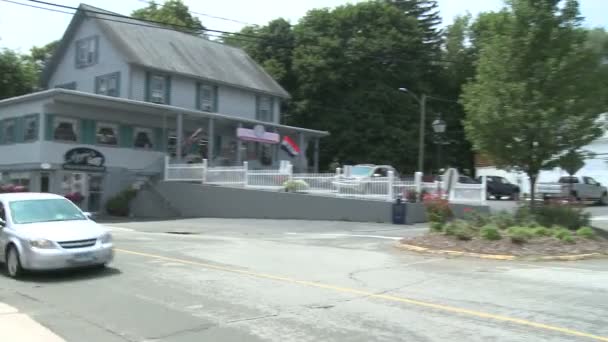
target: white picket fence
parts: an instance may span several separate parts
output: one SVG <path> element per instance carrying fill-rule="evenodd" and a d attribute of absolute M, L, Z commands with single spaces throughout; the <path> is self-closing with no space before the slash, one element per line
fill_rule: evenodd
<path fill-rule="evenodd" d="M 485 203 L 486 198 L 485 189 L 485 184 L 456 184 L 449 193 L 445 193 L 442 182 L 422 182 L 422 173 L 416 173 L 413 180 L 401 179 L 394 176 L 393 172 L 389 172 L 387 177 L 375 177 L 362 180 L 346 176 L 341 169 L 337 169 L 335 173 L 293 173 L 293 166 L 288 162 L 283 162 L 278 169 L 250 170 L 247 161 L 242 166 L 220 167 L 210 167 L 206 160 L 198 164 L 177 164 L 171 163 L 169 158 L 165 159 L 165 181 L 184 181 L 223 186 L 268 190 L 283 190 L 287 181 L 301 181 L 302 187 L 299 192 L 317 195 L 381 200 L 386 201 L 393 201 L 399 198 L 406 200 L 410 195 L 424 193 L 447 199 L 452 202 L 473 203 Z"/>

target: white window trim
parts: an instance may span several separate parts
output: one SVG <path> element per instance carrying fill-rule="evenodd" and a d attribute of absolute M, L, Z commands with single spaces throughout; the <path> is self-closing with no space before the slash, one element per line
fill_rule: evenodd
<path fill-rule="evenodd" d="M 120 97 L 120 72 L 114 72 L 107 74 L 95 77 L 95 93 L 102 95 Z M 102 90 L 101 83 L 105 84 L 105 89 Z M 114 93 L 109 93 L 112 91 Z"/>
<path fill-rule="evenodd" d="M 98 55 L 98 36 L 92 36 L 88 37 L 85 37 L 76 41 L 76 68 L 82 68 L 94 65 L 97 63 Z"/>
<path fill-rule="evenodd" d="M 155 148 L 154 132 L 153 129 L 149 128 L 139 127 L 135 127 L 133 131 L 133 147 L 137 149 L 152 150 Z M 147 133 L 150 141 L 151 145 L 150 147 L 143 147 L 137 146 L 135 145 L 137 136 L 140 132 L 144 132 Z"/>
<path fill-rule="evenodd" d="M 154 103 L 159 103 L 163 104 L 166 103 L 166 89 L 167 85 L 166 77 L 162 75 L 156 74 L 151 74 L 150 77 L 150 101 Z M 158 84 L 163 85 L 158 89 L 154 88 L 155 81 L 159 81 Z"/>
<path fill-rule="evenodd" d="M 79 121 L 76 119 L 58 116 L 54 118 L 53 125 L 53 140 L 55 141 L 77 143 L 80 141 Z M 76 138 L 76 140 L 69 140 L 55 139 L 55 132 L 58 127 L 60 123 L 68 123 L 72 124 Z"/>
<path fill-rule="evenodd" d="M 106 122 L 98 122 L 96 123 L 95 132 L 95 143 L 99 145 L 110 146 L 119 146 L 119 125 L 117 124 Z M 113 130 L 116 141 L 116 143 L 115 144 L 111 144 L 102 142 L 99 141 L 99 137 L 98 137 L 100 129 L 102 129 L 103 128 L 109 128 Z"/>
<path fill-rule="evenodd" d="M 214 91 L 215 91 L 214 86 L 207 84 L 200 84 L 199 87 L 199 104 L 200 110 L 209 112 L 213 112 L 215 107 L 214 100 L 215 100 L 215 96 Z M 204 90 L 208 90 L 209 96 L 208 98 L 207 98 L 203 96 L 204 92 Z"/>

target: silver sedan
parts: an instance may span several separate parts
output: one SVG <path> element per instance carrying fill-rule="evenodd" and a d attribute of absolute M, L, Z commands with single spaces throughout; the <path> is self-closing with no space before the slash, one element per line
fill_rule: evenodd
<path fill-rule="evenodd" d="M 51 194 L 31 193 L 11 193 L 9 194 L 0 194 L 0 261 L 5 263 L 7 274 L 11 277 L 19 277 L 24 270 L 50 270 L 88 266 L 105 265 L 112 261 L 114 252 L 112 238 L 109 232 L 102 226 L 93 221 L 72 202 L 61 196 Z"/>

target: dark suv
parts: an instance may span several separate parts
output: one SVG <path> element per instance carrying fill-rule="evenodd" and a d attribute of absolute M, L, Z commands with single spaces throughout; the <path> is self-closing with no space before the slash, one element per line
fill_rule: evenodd
<path fill-rule="evenodd" d="M 487 180 L 487 194 L 488 198 L 493 197 L 499 201 L 502 197 L 508 197 L 512 200 L 519 200 L 520 189 L 517 185 L 510 183 L 506 178 L 498 176 L 486 176 Z M 481 181 L 481 177 L 477 179 Z"/>

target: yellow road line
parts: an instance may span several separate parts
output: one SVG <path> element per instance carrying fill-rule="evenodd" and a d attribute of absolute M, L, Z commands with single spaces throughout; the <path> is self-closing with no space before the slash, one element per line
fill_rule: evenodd
<path fill-rule="evenodd" d="M 115 249 L 119 252 L 151 258 L 198 266 L 233 273 L 246 275 L 254 277 L 268 279 L 318 288 L 359 295 L 391 301 L 405 303 L 422 307 L 430 308 L 441 311 L 483 318 L 504 322 L 508 322 L 550 331 L 558 332 L 569 335 L 587 338 L 598 341 L 608 342 L 608 337 L 601 336 L 570 329 L 557 326 L 549 325 L 512 317 L 488 313 L 456 307 L 432 303 L 385 294 L 377 294 L 370 292 L 347 287 L 343 287 L 280 276 L 237 269 L 189 260 L 169 257 L 159 255 L 120 249 Z"/>

